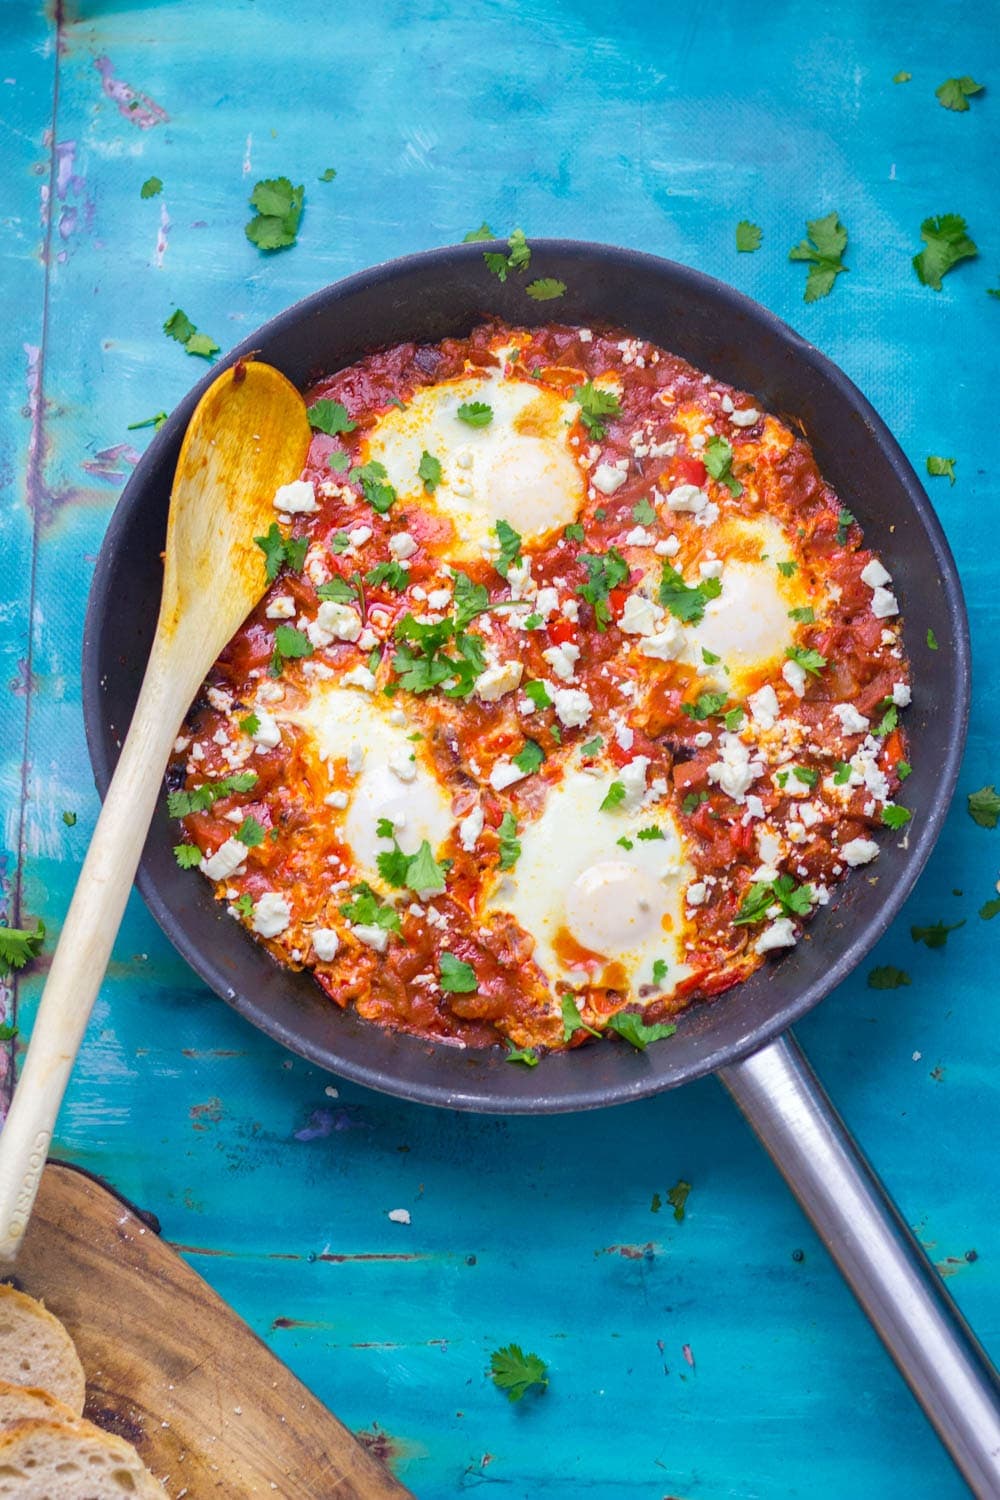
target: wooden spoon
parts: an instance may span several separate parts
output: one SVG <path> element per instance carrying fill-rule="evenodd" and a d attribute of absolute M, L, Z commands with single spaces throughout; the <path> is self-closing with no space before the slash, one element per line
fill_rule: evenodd
<path fill-rule="evenodd" d="M 201 398 L 184 437 L 172 489 L 164 558 L 164 586 L 156 633 L 132 722 L 102 808 L 52 960 L 23 1068 L 0 1140 L 0 1260 L 14 1260 L 27 1224 L 63 1095 L 116 937 L 179 725 L 209 669 L 265 590 L 264 556 L 253 540 L 277 519 L 272 503 L 276 488 L 300 476 L 311 436 L 304 400 L 283 375 L 264 363 L 241 363 L 223 372 Z"/>

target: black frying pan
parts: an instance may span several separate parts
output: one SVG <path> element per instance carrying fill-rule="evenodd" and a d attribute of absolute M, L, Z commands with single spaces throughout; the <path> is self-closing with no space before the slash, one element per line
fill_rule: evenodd
<path fill-rule="evenodd" d="M 552 1112 L 592 1108 L 634 1099 L 717 1070 L 793 1188 L 967 1479 L 980 1494 L 1000 1495 L 1000 1414 L 994 1371 L 843 1126 L 786 1029 L 847 977 L 894 919 L 931 852 L 953 793 L 964 744 L 970 689 L 968 625 L 953 557 L 920 483 L 889 431 L 852 383 L 827 359 L 759 305 L 692 269 L 632 251 L 569 241 L 533 241 L 532 275 L 558 276 L 569 290 L 557 304 L 528 300 L 519 276 L 502 285 L 485 270 L 482 245 L 449 247 L 388 263 L 322 290 L 272 320 L 233 351 L 229 361 L 257 353 L 300 386 L 383 345 L 464 335 L 488 313 L 515 323 L 611 323 L 657 343 L 753 395 L 806 433 L 821 469 L 890 566 L 905 612 L 905 644 L 913 666 L 914 702 L 906 717 L 913 768 L 906 799 L 917 811 L 906 839 L 886 834 L 878 863 L 847 880 L 795 949 L 723 996 L 682 1016 L 675 1037 L 642 1053 L 608 1043 L 546 1058 L 532 1071 L 510 1068 L 499 1049 L 466 1051 L 380 1030 L 332 1006 L 309 975 L 281 969 L 214 901 L 210 886 L 176 867 L 164 800 L 152 826 L 138 876 L 139 889 L 166 934 L 201 977 L 242 1015 L 302 1056 L 359 1083 L 426 1103 L 487 1112 Z M 168 498 L 183 431 L 214 369 L 174 411 L 135 470 L 114 513 L 96 568 L 85 627 L 83 689 L 87 736 L 99 790 L 106 790 L 136 699 L 156 622 Z M 941 647 L 934 653 L 925 644 L 929 626 Z"/>

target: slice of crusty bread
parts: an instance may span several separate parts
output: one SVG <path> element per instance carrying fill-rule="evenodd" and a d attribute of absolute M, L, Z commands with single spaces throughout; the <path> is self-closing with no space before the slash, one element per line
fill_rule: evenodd
<path fill-rule="evenodd" d="M 0 1379 L 25 1386 L 42 1388 L 70 1407 L 76 1415 L 82 1414 L 85 1396 L 85 1375 L 73 1342 L 65 1328 L 41 1303 L 5 1284 L 0 1284 Z"/>
<path fill-rule="evenodd" d="M 42 1420 L 19 1421 L 0 1434 L 0 1496 L 5 1500 L 134 1500 L 165 1500 L 165 1491 L 144 1466 L 134 1448 L 124 1440 L 81 1420 L 65 1423 Z"/>
<path fill-rule="evenodd" d="M 26 1387 L 0 1380 L 0 1429 L 17 1421 L 34 1419 L 51 1420 L 71 1423 L 77 1419 L 78 1413 L 43 1389 Z"/>

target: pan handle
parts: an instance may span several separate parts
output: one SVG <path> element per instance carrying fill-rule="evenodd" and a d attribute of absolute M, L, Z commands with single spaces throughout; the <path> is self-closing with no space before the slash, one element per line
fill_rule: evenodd
<path fill-rule="evenodd" d="M 749 1057 L 720 1070 L 720 1078 L 796 1196 L 974 1494 L 994 1500 L 1000 1493 L 1000 1382 L 988 1358 L 884 1188 L 855 1143 L 794 1038 L 789 1033 Z"/>

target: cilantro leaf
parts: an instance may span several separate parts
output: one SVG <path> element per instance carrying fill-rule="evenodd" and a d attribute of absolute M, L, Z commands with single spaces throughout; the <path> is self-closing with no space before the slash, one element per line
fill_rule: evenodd
<path fill-rule="evenodd" d="M 521 565 L 522 557 L 521 552 L 522 538 L 507 521 L 501 518 L 496 522 L 494 530 L 500 546 L 499 554 L 494 565 L 499 573 L 506 578 L 511 566 Z"/>
<path fill-rule="evenodd" d="M 984 87 L 967 74 L 957 78 L 948 78 L 935 90 L 935 94 L 942 107 L 957 112 L 965 112 L 969 110 L 968 98 L 982 92 Z"/>
<path fill-rule="evenodd" d="M 537 708 L 542 709 L 552 707 L 552 700 L 543 681 L 528 681 L 523 684 L 523 692 Z"/>
<path fill-rule="evenodd" d="M 667 1201 L 673 1209 L 675 1221 L 680 1222 L 684 1221 L 686 1202 L 691 1190 L 691 1184 L 683 1180 L 679 1180 L 667 1193 Z"/>
<path fill-rule="evenodd" d="M 676 1031 L 676 1026 L 669 1023 L 655 1023 L 648 1026 L 639 1015 L 628 1011 L 618 1011 L 608 1019 L 607 1026 L 638 1050 L 644 1050 L 649 1043 L 672 1036 Z"/>
<path fill-rule="evenodd" d="M 382 905 L 369 885 L 365 882 L 361 882 L 352 887 L 353 901 L 340 905 L 339 912 L 353 924 L 364 926 L 377 926 L 383 930 L 399 933 L 401 924 L 398 913 L 390 904 Z"/>
<path fill-rule="evenodd" d="M 921 225 L 921 237 L 924 241 L 924 249 L 914 256 L 912 263 L 920 282 L 938 291 L 942 291 L 942 277 L 961 261 L 978 256 L 978 248 L 966 232 L 967 226 L 964 218 L 955 213 L 925 219 Z"/>
<path fill-rule="evenodd" d="M 792 560 L 787 560 L 783 561 L 778 561 L 776 564 L 778 570 L 784 577 L 788 578 L 792 577 L 797 570 L 798 564 Z"/>
<path fill-rule="evenodd" d="M 333 436 L 354 431 L 357 424 L 350 420 L 347 410 L 342 403 L 324 398 L 317 401 L 307 408 L 307 414 L 311 427 L 328 435 Z"/>
<path fill-rule="evenodd" d="M 186 342 L 185 349 L 188 354 L 210 359 L 220 350 L 220 345 L 208 335 L 197 331 Z"/>
<path fill-rule="evenodd" d="M 791 248 L 789 260 L 811 262 L 804 293 L 804 301 L 812 302 L 829 294 L 838 275 L 848 270 L 843 264 L 842 257 L 847 244 L 848 234 L 837 213 L 833 212 L 822 219 L 807 222 L 808 237 Z"/>
<path fill-rule="evenodd" d="M 694 703 L 681 703 L 681 710 L 687 717 L 700 722 L 712 716 L 720 714 L 727 700 L 727 693 L 702 692 Z"/>
<path fill-rule="evenodd" d="M 262 251 L 274 251 L 295 245 L 304 199 L 304 185 L 293 186 L 287 177 L 258 181 L 250 197 L 250 206 L 256 210 L 255 216 L 245 226 L 246 237 Z"/>
<path fill-rule="evenodd" d="M 639 525 L 647 526 L 655 523 L 657 516 L 655 509 L 649 499 L 644 497 L 637 502 L 632 508 L 632 518 Z"/>
<path fill-rule="evenodd" d="M 475 582 L 465 573 L 457 570 L 453 573 L 454 587 L 455 626 L 461 632 L 473 619 L 490 609 L 490 596 L 486 586 Z"/>
<path fill-rule="evenodd" d="M 418 477 L 422 480 L 424 491 L 429 494 L 433 494 L 436 488 L 441 481 L 443 472 L 440 460 L 424 449 L 418 468 Z"/>
<path fill-rule="evenodd" d="M 991 783 L 968 795 L 967 802 L 969 814 L 978 826 L 989 829 L 995 829 L 1000 818 L 1000 795 Z"/>
<path fill-rule="evenodd" d="M 838 514 L 838 522 L 836 532 L 836 542 L 842 546 L 846 545 L 851 527 L 855 522 L 855 517 L 848 509 L 842 508 Z"/>
<path fill-rule="evenodd" d="M 234 834 L 234 838 L 249 848 L 257 847 L 263 843 L 265 838 L 265 830 L 258 820 L 251 815 L 246 815 Z"/>
<path fill-rule="evenodd" d="M 393 486 L 387 482 L 387 472 L 384 466 L 376 460 L 371 460 L 365 464 L 350 469 L 349 479 L 360 484 L 365 499 L 378 514 L 386 514 L 397 499 L 397 494 Z"/>
<path fill-rule="evenodd" d="M 252 712 L 247 715 L 238 721 L 240 729 L 246 734 L 251 737 L 259 731 L 260 723 L 259 717 L 256 712 Z"/>
<path fill-rule="evenodd" d="M 740 220 L 736 226 L 735 234 L 736 248 L 738 252 L 748 253 L 756 251 L 760 247 L 762 240 L 762 231 L 758 225 L 746 220 Z"/>
<path fill-rule="evenodd" d="M 628 563 L 616 548 L 612 547 L 604 554 L 580 553 L 577 560 L 583 565 L 588 575 L 587 583 L 577 586 L 576 591 L 592 606 L 595 622 L 599 630 L 603 632 L 612 618 L 608 601 L 611 590 L 627 583 L 630 571 Z"/>
<path fill-rule="evenodd" d="M 335 169 L 328 166 L 318 178 L 319 182 L 328 183 L 332 181 L 336 178 L 337 174 Z"/>
<path fill-rule="evenodd" d="M 474 968 L 468 963 L 458 959 L 454 954 L 446 951 L 441 953 L 439 961 L 439 980 L 441 989 L 447 993 L 475 993 L 478 988 L 478 981 Z"/>
<path fill-rule="evenodd" d="M 773 882 L 753 882 L 742 901 L 733 925 L 751 925 L 764 921 L 772 905 L 778 905 L 785 916 L 806 916 L 810 910 L 813 892 L 811 885 L 807 884 L 797 886 L 790 875 L 781 875 Z"/>
<path fill-rule="evenodd" d="M 163 185 L 162 180 L 156 176 L 151 176 L 142 183 L 140 190 L 140 197 L 145 200 L 156 196 L 162 191 Z"/>
<path fill-rule="evenodd" d="M 743 492 L 743 486 L 732 474 L 733 449 L 725 438 L 713 436 L 703 449 L 703 460 L 710 476 L 726 485 L 733 497 L 739 497 Z"/>
<path fill-rule="evenodd" d="M 595 387 L 591 381 L 573 389 L 572 398 L 580 406 L 580 419 L 595 442 L 601 442 L 606 434 L 605 418 L 616 418 L 621 415 L 621 407 L 619 399 L 615 392 Z"/>
<path fill-rule="evenodd" d="M 881 821 L 883 825 L 893 829 L 903 828 L 912 818 L 912 811 L 889 801 L 883 807 L 881 813 Z"/>
<path fill-rule="evenodd" d="M 665 839 L 665 835 L 660 827 L 654 825 L 642 828 L 637 832 L 636 837 L 638 841 L 656 841 Z"/>
<path fill-rule="evenodd" d="M 726 730 L 730 733 L 737 733 L 742 725 L 744 715 L 744 711 L 742 707 L 738 705 L 724 714 L 724 723 Z"/>
<path fill-rule="evenodd" d="M 668 962 L 662 958 L 658 958 L 653 961 L 652 970 L 652 983 L 658 987 L 661 987 L 668 971 Z"/>
<path fill-rule="evenodd" d="M 934 631 L 929 627 L 926 634 L 926 642 L 929 649 L 935 652 L 940 648 Z"/>
<path fill-rule="evenodd" d="M 955 923 L 950 925 L 939 922 L 925 926 L 911 926 L 911 936 L 914 942 L 922 942 L 929 948 L 935 949 L 942 948 L 946 945 L 949 934 L 965 925 L 965 918 Z"/>
<path fill-rule="evenodd" d="M 663 564 L 659 593 L 659 601 L 672 615 L 683 623 L 698 624 L 703 618 L 707 602 L 721 595 L 721 581 L 717 578 L 705 578 L 697 585 L 686 585 L 682 575 L 666 560 Z"/>
<path fill-rule="evenodd" d="M 183 869 L 191 869 L 199 866 L 202 859 L 202 851 L 196 844 L 182 843 L 174 846 L 173 851 L 178 866 Z"/>
<path fill-rule="evenodd" d="M 446 885 L 445 871 L 434 857 L 428 840 L 424 839 L 417 851 L 410 859 L 406 875 L 406 884 L 408 888 L 418 893 L 443 891 Z"/>
<path fill-rule="evenodd" d="M 698 792 L 693 791 L 686 794 L 682 802 L 682 810 L 686 815 L 690 815 L 695 812 L 700 805 L 708 800 L 708 793 L 704 791 Z"/>
<path fill-rule="evenodd" d="M 901 70 L 894 75 L 892 80 L 894 84 L 901 84 L 911 81 L 912 77 L 912 73 L 904 70 Z"/>
<path fill-rule="evenodd" d="M 818 677 L 822 669 L 827 666 L 827 659 L 814 649 L 795 647 L 786 648 L 786 658 L 795 662 L 811 675 Z"/>
<path fill-rule="evenodd" d="M 198 331 L 184 312 L 178 308 L 171 315 L 163 325 L 163 330 L 169 337 L 182 344 L 189 355 L 211 358 L 221 347 L 207 335 Z"/>
<path fill-rule="evenodd" d="M 498 252 L 484 252 L 484 260 L 488 268 L 502 282 L 506 282 L 509 270 L 525 271 L 530 263 L 531 255 L 523 230 L 515 228 L 508 241 L 508 253 Z M 497 237 L 480 231 L 473 234 L 472 239 L 476 240 Z M 483 230 L 489 227 L 484 224 Z M 471 236 L 466 236 L 467 242 Z"/>
<path fill-rule="evenodd" d="M 476 401 L 463 403 L 456 410 L 456 417 L 471 427 L 476 428 L 486 427 L 493 421 L 493 408 L 485 403 Z"/>
<path fill-rule="evenodd" d="M 46 933 L 45 923 L 38 919 L 34 930 L 0 927 L 0 970 L 22 969 L 32 959 L 38 955 Z"/>
<path fill-rule="evenodd" d="M 355 585 L 339 575 L 334 575 L 331 579 L 316 588 L 317 597 L 325 601 L 341 603 L 352 603 L 357 597 L 357 591 Z"/>
<path fill-rule="evenodd" d="M 585 533 L 583 525 L 578 523 L 569 523 L 564 528 L 564 536 L 566 540 L 581 543 L 585 540 Z"/>
<path fill-rule="evenodd" d="M 266 578 L 268 583 L 272 583 L 283 565 L 288 567 L 290 571 L 301 573 L 309 543 L 309 538 L 284 538 L 277 523 L 272 522 L 266 535 L 254 538 L 255 543 L 264 553 Z"/>
<path fill-rule="evenodd" d="M 957 460 L 953 457 L 944 457 L 936 455 L 929 455 L 926 460 L 926 466 L 928 475 L 936 477 L 948 477 L 952 486 L 956 483 L 955 466 Z"/>
<path fill-rule="evenodd" d="M 627 793 L 623 782 L 616 780 L 610 783 L 608 790 L 598 809 L 604 811 L 612 811 L 618 807 L 625 801 Z"/>
<path fill-rule="evenodd" d="M 910 974 L 894 965 L 876 966 L 869 972 L 867 980 L 868 987 L 877 990 L 889 990 L 911 985 Z"/>
<path fill-rule="evenodd" d="M 530 297 L 537 301 L 546 301 L 560 298 L 566 293 L 566 284 L 554 278 L 539 278 L 527 284 L 525 290 Z"/>
<path fill-rule="evenodd" d="M 335 449 L 328 453 L 326 461 L 328 467 L 334 472 L 339 473 L 343 473 L 350 467 L 350 458 L 347 452 L 342 449 Z"/>
<path fill-rule="evenodd" d="M 788 613 L 789 618 L 799 623 L 815 623 L 815 614 L 814 609 L 810 606 L 804 606 L 791 609 Z"/>
<path fill-rule="evenodd" d="M 282 623 L 277 626 L 275 632 L 275 647 L 283 658 L 292 659 L 307 657 L 313 655 L 313 646 L 306 635 L 296 627 Z"/>
<path fill-rule="evenodd" d="M 515 1402 L 520 1401 L 528 1390 L 535 1388 L 542 1390 L 548 1386 L 547 1366 L 540 1357 L 532 1353 L 525 1355 L 519 1345 L 512 1343 L 495 1351 L 491 1357 L 491 1374 L 495 1385 L 504 1391 L 510 1401 Z"/>
<path fill-rule="evenodd" d="M 817 785 L 820 773 L 817 769 L 803 766 L 794 766 L 793 773 L 797 780 L 808 787 L 813 788 Z"/>
<path fill-rule="evenodd" d="M 529 738 L 525 740 L 525 744 L 518 754 L 512 757 L 513 764 L 520 770 L 527 774 L 531 774 L 538 770 L 546 758 L 541 746 L 535 741 Z"/>
<path fill-rule="evenodd" d="M 252 790 L 259 780 L 255 772 L 245 771 L 236 773 L 213 782 L 207 782 L 190 790 L 173 791 L 168 794 L 168 813 L 173 818 L 182 819 L 195 812 L 207 811 L 216 801 L 234 794 Z"/>
<path fill-rule="evenodd" d="M 985 903 L 979 910 L 978 914 L 982 920 L 991 920 L 1000 913 L 1000 897 L 995 897 Z"/>
<path fill-rule="evenodd" d="M 67 827 L 71 827 L 75 826 L 78 820 L 76 812 L 68 810 L 62 812 L 62 820 Z"/>
<path fill-rule="evenodd" d="M 139 430 L 148 427 L 152 427 L 156 432 L 161 428 L 168 419 L 168 415 L 165 411 L 160 411 L 153 416 L 127 425 L 127 430 Z"/>
<path fill-rule="evenodd" d="M 520 1064 L 530 1068 L 538 1065 L 539 1059 L 537 1052 L 531 1049 L 516 1049 L 512 1045 L 504 1060 L 509 1063 Z"/>
<path fill-rule="evenodd" d="M 563 1024 L 563 1041 L 568 1042 L 579 1030 L 583 1030 L 596 1037 L 601 1034 L 589 1026 L 582 1019 L 575 997 L 571 994 L 565 994 L 560 1001 Z"/>
<path fill-rule="evenodd" d="M 498 829 L 500 861 L 499 868 L 504 871 L 513 868 L 521 854 L 521 845 L 517 837 L 517 823 L 512 813 L 508 810 L 504 814 Z"/>
<path fill-rule="evenodd" d="M 463 236 L 462 243 L 474 243 L 488 241 L 495 239 L 498 237 L 485 220 L 477 230 L 469 231 Z"/>

